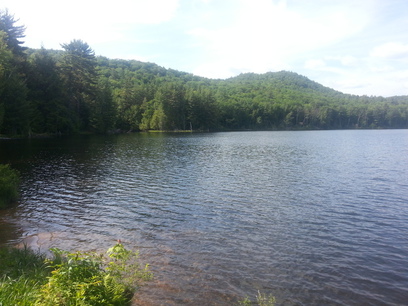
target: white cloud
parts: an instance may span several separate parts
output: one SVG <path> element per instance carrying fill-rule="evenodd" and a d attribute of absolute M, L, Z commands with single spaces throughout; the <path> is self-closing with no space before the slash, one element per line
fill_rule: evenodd
<path fill-rule="evenodd" d="M 401 59 L 403 58 L 408 59 L 408 44 L 397 43 L 395 42 L 391 42 L 378 46 L 371 51 L 370 56 L 380 58 L 397 59 Z"/>
<path fill-rule="evenodd" d="M 348 55 L 349 56 L 344 56 L 340 58 L 339 59 L 343 66 L 350 66 L 350 67 L 354 66 L 358 63 L 358 59 L 356 57 Z"/>
<path fill-rule="evenodd" d="M 284 1 L 256 0 L 239 0 L 240 6 L 235 15 L 234 21 L 227 26 L 215 29 L 200 27 L 188 32 L 204 44 L 209 55 L 206 59 L 211 66 L 211 58 L 216 62 L 224 62 L 222 70 L 226 71 L 226 66 L 237 68 L 260 73 L 272 70 L 290 69 L 290 61 L 299 54 L 313 51 L 339 41 L 361 29 L 367 23 L 367 18 L 352 19 L 350 14 L 346 7 L 328 7 L 320 10 L 322 14 L 314 15 L 307 15 L 290 6 Z M 351 64 L 352 58 L 343 58 L 344 63 Z M 310 62 L 306 65 L 317 64 Z"/>
<path fill-rule="evenodd" d="M 407 94 L 405 84 L 408 84 L 408 72 L 403 71 L 399 71 L 391 67 L 385 67 L 374 70 L 370 65 L 372 64 L 368 61 L 366 66 L 360 66 L 355 69 L 347 70 L 343 70 L 342 73 L 335 77 L 330 79 L 330 87 L 332 87 L 343 92 L 348 93 L 363 95 L 390 96 Z"/>
<path fill-rule="evenodd" d="M 174 15 L 179 5 L 179 0 L 117 0 L 113 2 L 109 2 L 93 0 L 76 0 L 66 1 L 44 0 L 30 1 L 32 0 L 3 0 L 3 7 L 7 8 L 12 12 L 19 13 L 19 17 L 32 21 L 38 20 L 37 22 L 47 23 L 50 27 L 53 25 L 46 20 L 60 21 L 57 23 L 61 23 L 68 20 L 71 26 L 82 20 L 86 20 L 90 23 L 89 26 L 94 26 L 94 21 L 112 24 L 156 24 L 170 20 Z"/>
<path fill-rule="evenodd" d="M 336 72 L 340 72 L 345 69 L 349 69 L 355 67 L 359 64 L 359 59 L 353 56 L 346 55 L 344 56 L 326 56 L 322 59 L 310 59 L 305 61 L 304 67 L 305 69 L 314 70 L 327 71 Z"/>
<path fill-rule="evenodd" d="M 210 62 L 204 63 L 196 67 L 192 72 L 195 75 L 205 76 L 216 79 L 219 78 L 223 78 L 221 79 L 227 78 L 238 73 L 235 70 L 226 63 L 224 62 L 220 62 L 212 61 L 214 62 Z"/>
<path fill-rule="evenodd" d="M 314 70 L 324 68 L 326 67 L 326 62 L 320 59 L 309 59 L 311 60 L 307 60 L 304 66 L 306 69 L 310 69 Z"/>
<path fill-rule="evenodd" d="M 126 39 L 126 33 L 131 26 L 144 24 L 150 25 L 163 23 L 173 18 L 179 5 L 179 0 L 117 0 L 113 2 L 90 0 L 83 1 L 79 0 L 64 1 L 46 0 L 33 1 L 29 0 L 2 0 L 3 7 L 20 19 L 21 23 L 26 25 L 26 44 L 31 47 L 40 47 L 40 42 L 43 42 L 46 48 L 59 48 L 60 43 L 66 43 L 73 39 L 83 39 L 91 45 L 104 42 L 111 42 Z"/>
<path fill-rule="evenodd" d="M 373 63 L 369 65 L 367 71 L 375 73 L 381 73 L 388 72 L 393 70 L 393 68 L 392 66 L 379 63 Z"/>
<path fill-rule="evenodd" d="M 43 43 L 46 48 L 60 48 L 60 43 L 66 43 L 75 38 L 85 40 L 98 54 L 113 58 L 138 59 L 212 78 L 227 78 L 243 72 L 263 73 L 268 71 L 289 70 L 303 74 L 324 85 L 349 93 L 390 95 L 407 93 L 405 86 L 408 77 L 398 75 L 398 71 L 408 71 L 408 44 L 407 19 L 404 13 L 408 8 L 408 2 L 404 0 L 385 1 L 381 0 L 225 0 L 117 0 L 113 2 L 90 0 L 73 0 L 66 2 L 54 0 L 2 0 L 1 6 L 5 7 L 26 25 L 26 46 L 37 48 Z"/>
<path fill-rule="evenodd" d="M 346 92 L 353 91 L 356 89 L 364 88 L 365 87 L 370 86 L 370 81 L 366 79 L 363 79 L 358 76 L 349 76 L 349 78 L 341 80 L 336 82 L 336 87 L 338 87 L 342 88 Z"/>

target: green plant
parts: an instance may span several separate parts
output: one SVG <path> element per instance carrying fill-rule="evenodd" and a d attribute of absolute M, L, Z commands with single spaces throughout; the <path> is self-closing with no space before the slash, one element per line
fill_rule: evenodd
<path fill-rule="evenodd" d="M 149 273 L 149 266 L 147 263 L 143 268 L 137 260 L 139 256 L 138 252 L 127 250 L 120 242 L 111 248 L 107 250 L 107 254 L 109 258 L 106 269 L 110 276 L 116 279 L 121 282 L 129 288 L 134 289 L 138 287 L 141 280 L 149 280 L 153 277 L 150 271 Z"/>
<path fill-rule="evenodd" d="M 45 255 L 33 251 L 26 246 L 22 249 L 10 248 L 0 248 L 0 305 L 25 305 L 30 306 L 34 304 L 37 298 L 41 286 L 46 282 L 46 278 L 50 272 L 44 263 Z"/>
<path fill-rule="evenodd" d="M 96 253 L 86 252 L 80 252 L 70 253 L 55 248 L 51 250 L 56 258 L 48 263 L 53 270 L 47 284 L 43 285 L 38 299 L 35 305 L 125 305 L 129 303 L 134 291 L 142 280 L 148 280 L 151 276 L 146 265 L 143 269 L 136 263 L 137 253 L 127 250 L 120 242 L 108 250 L 107 257 Z"/>
<path fill-rule="evenodd" d="M 54 255 L 52 259 L 46 259 L 45 255 L 31 250 L 26 245 L 23 249 L 9 248 L 0 248 L 0 306 L 11 305 L 20 305 L 24 306 L 73 305 L 83 306 L 88 305 L 128 305 L 133 294 L 143 280 L 149 280 L 152 276 L 147 265 L 143 267 L 137 263 L 137 253 L 126 249 L 123 244 L 119 243 L 109 249 L 106 255 L 89 252 L 79 252 L 71 253 L 55 248 L 51 250 Z"/>
<path fill-rule="evenodd" d="M 12 202 L 17 200 L 19 195 L 19 173 L 8 165 L 0 164 L 0 208 L 4 208 Z"/>
<path fill-rule="evenodd" d="M 0 248 L 0 275 L 7 276 L 14 278 L 18 277 L 22 275 L 36 275 L 43 272 L 45 265 L 44 260 L 46 259 L 45 255 L 34 251 L 24 245 L 23 248 L 8 248 L 6 247 Z"/>
<path fill-rule="evenodd" d="M 274 306 L 276 302 L 276 300 L 274 296 L 272 295 L 267 295 L 258 291 L 258 293 L 256 297 L 256 301 L 255 302 L 250 300 L 249 297 L 247 297 L 243 300 L 239 302 L 239 305 L 250 306 L 250 305 L 267 306 Z"/>

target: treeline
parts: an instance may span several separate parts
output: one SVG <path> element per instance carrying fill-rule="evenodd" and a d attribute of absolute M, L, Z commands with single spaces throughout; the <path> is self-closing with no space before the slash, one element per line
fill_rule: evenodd
<path fill-rule="evenodd" d="M 17 25 L 15 17 L 6 11 L 0 13 L 0 133 L 12 135 L 53 134 L 69 134 L 81 132 L 105 133 L 115 131 L 164 130 L 199 130 L 276 129 L 334 129 L 357 128 L 408 128 L 408 96 L 386 98 L 349 95 L 332 90 L 295 73 L 285 71 L 265 74 L 245 74 L 225 80 L 213 80 L 139 61 L 111 59 L 96 56 L 88 44 L 78 39 L 62 45 L 62 51 L 42 49 L 38 50 L 28 49 L 22 46 L 25 28 Z"/>

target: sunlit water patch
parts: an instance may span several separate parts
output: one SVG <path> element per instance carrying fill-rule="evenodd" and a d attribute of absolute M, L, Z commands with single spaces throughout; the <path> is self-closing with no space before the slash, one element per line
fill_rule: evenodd
<path fill-rule="evenodd" d="M 246 296 L 254 297 L 258 290 L 275 295 L 279 305 L 406 305 L 408 293 L 408 130 L 378 131 L 247 132 L 203 134 L 148 134 L 0 142 L 0 162 L 9 162 L 21 171 L 23 181 L 21 202 L 17 207 L 0 212 L 0 233 L 7 233 L 0 242 L 12 244 L 25 241 L 43 249 L 55 246 L 67 249 L 104 250 L 120 239 L 129 247 L 140 250 L 142 261 L 150 263 L 156 279 L 143 287 L 133 304 L 148 305 L 229 305 Z"/>

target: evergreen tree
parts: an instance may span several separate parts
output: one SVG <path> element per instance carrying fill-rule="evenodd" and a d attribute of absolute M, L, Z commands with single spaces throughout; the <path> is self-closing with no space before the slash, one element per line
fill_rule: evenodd
<path fill-rule="evenodd" d="M 24 51 L 26 49 L 21 46 L 22 42 L 19 39 L 24 37 L 24 27 L 15 25 L 16 19 L 6 11 L 0 11 L 0 31 L 1 57 L 0 61 L 1 65 L 0 78 L 0 132 L 8 134 L 18 134 L 25 135 L 29 133 L 29 109 L 26 97 L 27 96 L 26 77 L 25 71 L 26 67 L 26 57 Z"/>
<path fill-rule="evenodd" d="M 214 96 L 209 88 L 203 88 L 201 87 L 197 90 L 190 89 L 187 93 L 186 96 L 188 107 L 188 120 L 189 128 L 193 130 L 208 130 L 215 127 L 215 124 L 217 120 L 216 115 L 216 101 Z"/>
<path fill-rule="evenodd" d="M 94 52 L 89 45 L 81 40 L 74 40 L 69 43 L 60 45 L 65 50 L 60 63 L 61 72 L 70 106 L 76 115 L 77 125 L 78 129 L 85 130 L 89 128 L 90 118 L 90 109 L 96 98 L 97 94 L 97 77 L 96 64 L 97 64 Z"/>
<path fill-rule="evenodd" d="M 59 75 L 55 59 L 49 53 L 46 49 L 42 48 L 31 56 L 29 63 L 29 72 L 27 82 L 29 90 L 28 95 L 28 99 L 30 103 L 31 115 L 31 130 L 35 133 L 69 133 L 72 129 L 72 114 L 69 109 L 64 94 L 62 81 Z"/>
<path fill-rule="evenodd" d="M 13 15 L 9 14 L 8 10 L 0 11 L 0 30 L 6 33 L 5 41 L 8 47 L 12 52 L 15 55 L 21 56 L 25 56 L 24 51 L 26 48 L 21 46 L 24 42 L 19 39 L 26 37 L 25 36 L 25 26 L 17 26 L 16 23 L 20 20 L 16 20 Z"/>
<path fill-rule="evenodd" d="M 97 96 L 91 108 L 91 125 L 94 131 L 98 133 L 106 133 L 113 129 L 115 123 L 116 111 L 115 107 L 113 103 L 112 91 L 109 83 L 106 78 L 100 78 L 98 85 L 98 89 Z"/>
<path fill-rule="evenodd" d="M 115 94 L 116 92 L 116 100 L 118 120 L 118 127 L 123 130 L 128 131 L 132 130 L 137 129 L 138 123 L 138 114 L 135 100 L 135 96 L 134 85 L 131 79 L 129 77 L 124 83 L 121 88 L 116 89 Z"/>

